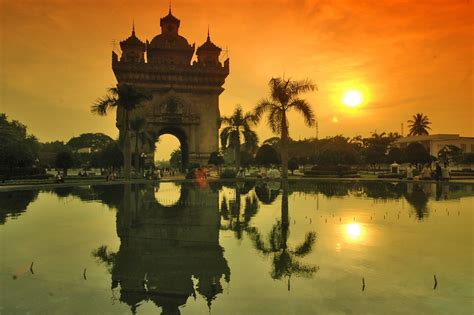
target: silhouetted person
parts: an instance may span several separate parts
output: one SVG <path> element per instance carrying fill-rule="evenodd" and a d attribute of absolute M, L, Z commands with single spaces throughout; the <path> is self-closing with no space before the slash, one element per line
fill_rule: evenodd
<path fill-rule="evenodd" d="M 450 173 L 449 171 L 448 164 L 449 163 L 445 162 L 443 167 L 441 171 L 441 179 L 444 181 L 448 181 L 450 177 Z"/>
<path fill-rule="evenodd" d="M 440 164 L 439 166 L 439 162 L 436 162 L 435 170 L 435 174 L 434 177 L 436 180 L 440 180 L 442 176 L 442 170 Z"/>

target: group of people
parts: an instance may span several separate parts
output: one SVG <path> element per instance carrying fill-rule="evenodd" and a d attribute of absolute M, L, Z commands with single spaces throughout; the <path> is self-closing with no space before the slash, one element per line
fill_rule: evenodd
<path fill-rule="evenodd" d="M 177 175 L 178 173 L 179 172 L 172 168 L 150 168 L 146 170 L 144 174 L 144 178 L 149 179 L 160 179 L 164 177 L 169 177 L 169 176 L 173 177 Z"/>
<path fill-rule="evenodd" d="M 438 161 L 437 163 L 436 161 L 434 170 L 433 171 L 430 164 L 425 164 L 421 169 L 418 169 L 418 175 L 414 174 L 417 169 L 410 163 L 407 169 L 407 179 L 412 180 L 432 180 L 430 179 L 447 181 L 450 177 L 450 174 L 447 162 L 443 163 L 443 168 Z"/>
<path fill-rule="evenodd" d="M 117 177 L 117 173 L 111 168 L 103 171 L 103 175 L 105 176 L 106 181 L 112 181 L 116 179 Z"/>

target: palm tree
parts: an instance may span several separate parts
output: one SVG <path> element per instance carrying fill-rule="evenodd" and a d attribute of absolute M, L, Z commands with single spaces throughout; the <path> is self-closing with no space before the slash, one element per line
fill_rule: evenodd
<path fill-rule="evenodd" d="M 288 277 L 288 290 L 290 290 L 290 281 L 292 275 L 306 277 L 310 277 L 319 270 L 318 266 L 303 264 L 297 259 L 305 256 L 311 252 L 316 239 L 316 234 L 312 231 L 307 233 L 303 242 L 294 248 L 290 248 L 287 243 L 290 234 L 289 225 L 288 196 L 288 185 L 286 181 L 283 182 L 282 198 L 281 219 L 272 228 L 268 236 L 267 241 L 264 241 L 258 230 L 254 227 L 246 229 L 253 243 L 255 248 L 266 256 L 271 255 L 273 259 L 271 277 L 274 279 L 280 279 L 284 277 Z"/>
<path fill-rule="evenodd" d="M 267 114 L 267 122 L 273 132 L 280 135 L 281 141 L 281 150 L 282 178 L 285 179 L 288 177 L 288 150 L 289 132 L 288 111 L 294 109 L 302 114 L 306 125 L 311 126 L 315 125 L 315 116 L 309 103 L 303 99 L 299 98 L 300 94 L 307 92 L 312 91 L 317 87 L 309 80 L 293 81 L 289 79 L 279 78 L 272 78 L 269 82 L 271 92 L 269 98 L 264 99 L 255 107 L 254 111 L 257 122 L 265 114 Z"/>
<path fill-rule="evenodd" d="M 223 148 L 231 147 L 234 148 L 235 156 L 235 164 L 238 171 L 240 167 L 241 136 L 243 137 L 244 143 L 243 143 L 247 150 L 252 151 L 256 149 L 258 142 L 258 136 L 251 128 L 255 123 L 255 116 L 251 113 L 244 113 L 240 105 L 237 105 L 232 115 L 228 117 L 222 117 L 221 121 L 226 127 L 220 132 L 221 143 Z"/>
<path fill-rule="evenodd" d="M 249 194 L 244 198 L 245 202 L 242 208 L 241 196 L 245 191 L 245 187 L 238 187 L 240 183 L 236 183 L 237 187 L 235 189 L 235 200 L 228 200 L 224 195 L 221 203 L 220 212 L 223 220 L 228 221 L 228 225 L 226 226 L 221 225 L 221 229 L 234 231 L 235 236 L 238 240 L 242 240 L 244 232 L 248 230 L 250 222 L 257 213 L 259 209 L 259 202 L 257 198 L 254 194 Z"/>
<path fill-rule="evenodd" d="M 153 152 L 156 147 L 156 134 L 146 129 L 146 119 L 142 117 L 136 117 L 130 121 L 130 130 L 134 133 L 135 143 L 135 156 L 134 154 L 135 160 L 135 169 L 138 175 L 139 167 L 139 143 L 145 144 L 149 146 Z"/>
<path fill-rule="evenodd" d="M 423 113 L 418 113 L 415 115 L 413 115 L 412 120 L 408 120 L 409 125 L 410 129 L 408 136 L 417 135 L 427 135 L 429 134 L 428 129 L 431 129 L 429 125 L 431 124 L 427 116 L 422 114 Z"/>
<path fill-rule="evenodd" d="M 123 124 L 124 144 L 123 148 L 124 154 L 124 176 L 126 180 L 129 180 L 131 175 L 131 151 L 130 128 L 130 115 L 133 110 L 138 107 L 140 103 L 150 98 L 148 95 L 132 86 L 127 84 L 118 84 L 117 87 L 109 88 L 106 96 L 97 99 L 91 108 L 91 112 L 102 116 L 107 115 L 107 112 L 112 108 L 117 108 L 117 115 L 121 114 L 123 119 Z"/>

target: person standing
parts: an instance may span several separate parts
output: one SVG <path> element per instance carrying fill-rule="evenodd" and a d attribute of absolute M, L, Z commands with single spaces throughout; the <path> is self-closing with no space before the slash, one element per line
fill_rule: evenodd
<path fill-rule="evenodd" d="M 449 181 L 450 177 L 450 172 L 448 167 L 448 163 L 446 162 L 445 162 L 443 167 L 441 171 L 441 180 L 445 181 Z"/>
<path fill-rule="evenodd" d="M 441 180 L 442 174 L 442 170 L 440 164 L 439 166 L 439 162 L 436 162 L 435 167 L 435 176 L 434 176 L 437 181 Z"/>
<path fill-rule="evenodd" d="M 406 173 L 407 173 L 407 178 L 408 180 L 412 180 L 413 178 L 413 165 L 410 163 L 408 166 Z"/>
<path fill-rule="evenodd" d="M 423 179 L 427 180 L 431 179 L 431 171 L 427 163 L 423 168 L 421 174 L 421 179 Z"/>

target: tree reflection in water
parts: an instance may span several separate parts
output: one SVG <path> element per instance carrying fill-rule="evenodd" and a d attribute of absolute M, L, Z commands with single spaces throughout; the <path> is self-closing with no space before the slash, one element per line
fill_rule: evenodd
<path fill-rule="evenodd" d="M 224 221 L 227 221 L 227 225 L 221 226 L 221 230 L 230 230 L 234 232 L 237 239 L 241 240 L 243 236 L 243 232 L 248 229 L 251 219 L 257 214 L 259 207 L 259 202 L 255 194 L 250 191 L 254 185 L 252 182 L 246 183 L 238 182 L 231 186 L 235 194 L 235 199 L 229 201 L 223 193 L 220 208 L 220 213 Z M 244 198 L 244 205 L 242 210 L 242 194 L 247 194 Z"/>
<path fill-rule="evenodd" d="M 219 244 L 219 235 L 220 215 L 218 209 L 218 194 L 209 188 L 201 189 L 183 184 L 182 191 L 187 198 L 174 207 L 166 207 L 159 204 L 155 198 L 155 192 L 153 186 L 124 185 L 123 204 L 118 208 L 116 224 L 121 244 L 117 253 L 110 252 L 104 244 L 93 251 L 92 255 L 106 266 L 112 275 L 112 289 L 120 289 L 120 301 L 130 306 L 132 313 L 136 313 L 142 302 L 151 301 L 162 310 L 162 314 L 180 314 L 179 307 L 184 306 L 191 295 L 196 299 L 198 294 L 204 298 L 210 308 L 214 299 L 222 292 L 221 277 L 228 283 L 230 279 L 230 270 L 223 254 L 223 249 Z"/>
<path fill-rule="evenodd" d="M 20 191 L 0 192 L 0 224 L 5 224 L 7 217 L 16 218 L 25 212 L 30 203 L 35 201 L 38 196 L 38 191 L 34 190 L 23 190 L 25 191 Z"/>
<path fill-rule="evenodd" d="M 273 226 L 265 241 L 256 227 L 249 228 L 247 231 L 256 249 L 260 252 L 267 256 L 272 256 L 272 268 L 271 277 L 274 279 L 281 279 L 287 276 L 288 282 L 288 290 L 290 290 L 290 281 L 292 276 L 311 277 L 314 273 L 318 271 L 319 267 L 312 265 L 301 263 L 299 259 L 309 254 L 312 250 L 316 240 L 316 233 L 312 231 L 307 233 L 303 242 L 294 248 L 289 247 L 287 243 L 290 234 L 289 223 L 288 188 L 288 183 L 282 182 L 282 189 L 281 219 Z"/>

